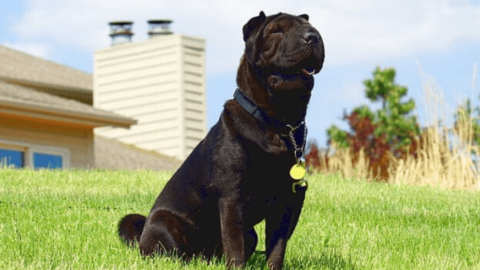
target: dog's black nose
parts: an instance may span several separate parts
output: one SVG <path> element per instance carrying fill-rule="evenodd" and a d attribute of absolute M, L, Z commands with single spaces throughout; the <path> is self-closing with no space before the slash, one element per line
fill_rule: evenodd
<path fill-rule="evenodd" d="M 313 31 L 307 31 L 302 37 L 305 42 L 309 44 L 318 44 L 320 40 L 320 36 L 317 32 Z"/>

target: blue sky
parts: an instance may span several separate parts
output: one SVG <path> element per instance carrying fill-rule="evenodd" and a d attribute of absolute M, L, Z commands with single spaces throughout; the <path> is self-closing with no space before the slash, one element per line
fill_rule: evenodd
<path fill-rule="evenodd" d="M 365 1 L 345 0 L 313 1 L 295 0 L 260 1 L 246 0 L 220 1 L 212 0 L 200 1 L 120 0 L 28 0 L 24 1 L 2 1 L 0 8 L 0 43 L 69 66 L 92 73 L 94 51 L 110 45 L 107 22 L 114 20 L 133 20 L 134 42 L 145 41 L 147 28 L 146 21 L 153 18 L 169 18 L 174 20 L 172 30 L 177 33 L 205 38 L 207 43 L 207 90 L 208 124 L 209 128 L 217 121 L 225 101 L 231 97 L 236 87 L 235 80 L 237 66 L 243 50 L 242 25 L 262 10 L 269 14 L 284 12 L 295 14 L 310 14 L 310 21 L 322 34 L 326 49 L 326 60 L 323 71 L 315 77 L 315 86 L 307 117 L 310 139 L 316 139 L 320 145 L 326 146 L 326 129 L 333 124 L 346 128 L 346 124 L 341 119 L 344 111 L 364 104 L 371 105 L 364 97 L 363 80 L 370 78 L 375 67 L 394 67 L 397 71 L 397 83 L 409 87 L 408 98 L 413 97 L 417 104 L 417 113 L 423 124 L 427 119 L 424 108 L 429 99 L 424 94 L 424 85 L 427 81 L 443 94 L 446 105 L 442 110 L 450 120 L 452 111 L 462 99 L 473 96 L 473 105 L 479 106 L 480 83 L 472 84 L 475 68 L 480 59 L 480 1 L 450 0 L 414 0 L 396 1 L 374 0 Z"/>

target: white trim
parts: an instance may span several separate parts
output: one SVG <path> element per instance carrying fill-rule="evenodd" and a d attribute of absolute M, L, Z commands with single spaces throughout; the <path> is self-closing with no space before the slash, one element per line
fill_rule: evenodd
<path fill-rule="evenodd" d="M 0 148 L 10 149 L 15 150 L 24 151 L 25 155 L 24 154 L 25 159 L 24 164 L 25 162 L 25 167 L 33 168 L 33 153 L 38 153 L 56 155 L 62 157 L 62 169 L 70 168 L 70 153 L 69 149 L 60 147 L 49 146 L 20 142 L 6 140 L 0 139 Z"/>
<path fill-rule="evenodd" d="M 65 169 L 70 167 L 70 151 L 66 148 L 55 147 L 40 145 L 32 145 L 29 149 L 29 156 L 32 160 L 31 164 L 33 165 L 33 154 L 36 153 L 48 154 L 52 155 L 61 156 L 63 160 L 62 165 L 62 169 Z"/>
<path fill-rule="evenodd" d="M 16 145 L 6 144 L 1 143 L 1 139 L 0 141 L 0 149 L 10 150 L 22 152 L 23 154 L 23 159 L 24 157 L 23 163 L 24 167 L 28 167 L 27 162 L 28 148 L 26 147 Z M 0 160 L 0 164 L 2 162 L 1 158 Z"/>

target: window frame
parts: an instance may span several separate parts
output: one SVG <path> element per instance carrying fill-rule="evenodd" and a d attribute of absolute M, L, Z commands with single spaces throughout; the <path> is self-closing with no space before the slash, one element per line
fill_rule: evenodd
<path fill-rule="evenodd" d="M 0 149 L 16 151 L 23 152 L 23 156 L 24 160 L 23 161 L 24 167 L 20 167 L 22 168 L 27 167 L 27 157 L 28 149 L 24 147 L 13 145 L 4 144 L 0 142 Z"/>
<path fill-rule="evenodd" d="M 70 153 L 69 149 L 60 147 L 48 146 L 29 143 L 12 141 L 0 139 L 0 148 L 9 149 L 7 150 L 23 151 L 25 160 L 24 161 L 25 168 L 29 168 L 34 169 L 33 153 L 54 155 L 62 157 L 62 169 L 66 169 L 70 168 Z"/>

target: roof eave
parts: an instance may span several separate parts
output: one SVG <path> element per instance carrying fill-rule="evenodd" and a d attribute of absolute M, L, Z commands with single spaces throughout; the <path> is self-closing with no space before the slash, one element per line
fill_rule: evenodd
<path fill-rule="evenodd" d="M 92 127 L 92 128 L 97 127 L 109 126 L 125 128 L 129 129 L 132 125 L 137 124 L 137 121 L 133 119 L 121 116 L 112 115 L 110 116 L 88 112 L 80 112 L 51 107 L 35 104 L 30 104 L 8 100 L 4 100 L 0 99 L 0 113 L 26 118 L 41 119 L 45 121 L 55 122 L 79 126 Z"/>

